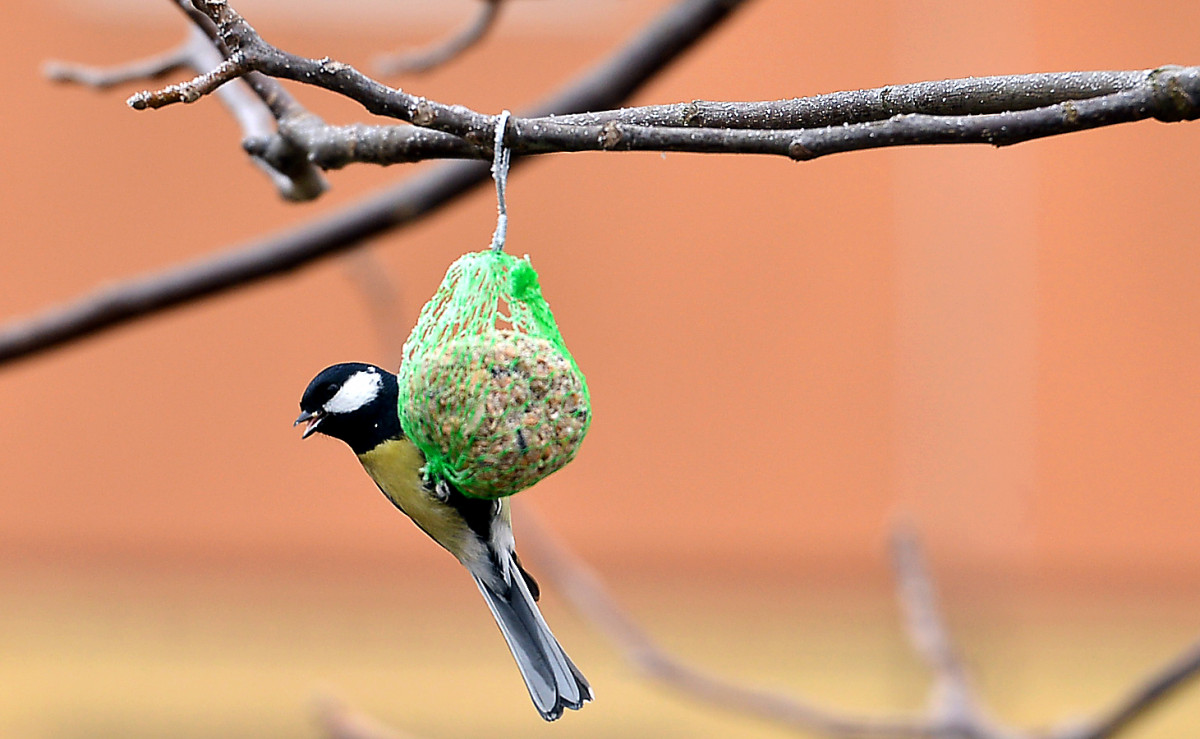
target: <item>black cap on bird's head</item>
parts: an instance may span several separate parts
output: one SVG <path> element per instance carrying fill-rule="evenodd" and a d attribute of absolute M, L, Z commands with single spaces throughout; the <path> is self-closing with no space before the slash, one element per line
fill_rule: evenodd
<path fill-rule="evenodd" d="M 358 453 L 368 451 L 387 438 L 398 438 L 401 434 L 397 411 L 397 381 L 395 375 L 373 365 L 361 363 L 342 363 L 325 368 L 310 382 L 300 401 L 301 413 L 293 425 L 307 422 L 302 438 L 318 433 L 343 440 Z"/>

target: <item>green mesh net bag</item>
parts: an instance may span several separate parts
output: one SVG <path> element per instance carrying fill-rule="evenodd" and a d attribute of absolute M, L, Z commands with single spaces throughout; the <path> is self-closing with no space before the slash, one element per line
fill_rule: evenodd
<path fill-rule="evenodd" d="M 537 275 L 528 260 L 490 250 L 466 254 L 451 266 L 437 292 L 424 307 L 406 343 L 399 373 L 399 416 L 404 433 L 425 453 L 427 479 L 448 481 L 471 498 L 497 498 L 519 492 L 566 465 L 576 454 L 592 420 L 586 380 L 568 351 L 540 289 Z"/>

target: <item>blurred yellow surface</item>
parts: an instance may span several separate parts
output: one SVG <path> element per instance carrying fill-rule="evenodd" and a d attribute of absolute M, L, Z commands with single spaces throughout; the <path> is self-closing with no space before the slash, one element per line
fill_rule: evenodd
<path fill-rule="evenodd" d="M 108 573 L 85 579 L 44 572 L 37 579 L 3 580 L 6 603 L 1 609 L 0 736 L 18 739 L 83 739 L 89 737 L 319 737 L 313 707 L 320 697 L 334 697 L 383 724 L 423 737 L 526 736 L 618 737 L 623 736 L 783 737 L 790 734 L 776 726 L 714 709 L 639 677 L 599 634 L 551 593 L 543 604 L 549 621 L 596 688 L 596 702 L 548 727 L 536 716 L 496 629 L 466 577 L 440 589 L 407 577 L 376 577 L 340 582 L 318 578 L 262 581 L 156 574 L 133 581 Z M 647 582 L 613 588 L 630 612 L 663 646 L 692 666 L 743 684 L 796 694 L 821 705 L 867 715 L 921 710 L 925 702 L 926 672 L 911 651 L 887 588 L 871 593 L 809 581 Z M 1000 598 L 975 584 L 949 588 L 946 610 L 987 703 L 999 718 L 1029 728 L 1085 716 L 1108 704 L 1193 639 L 1197 602 L 1159 596 L 1135 606 L 1130 599 L 1069 599 L 1016 587 Z M 1200 732 L 1200 694 L 1193 690 L 1166 704 L 1131 735 L 1142 739 L 1172 739 Z"/>

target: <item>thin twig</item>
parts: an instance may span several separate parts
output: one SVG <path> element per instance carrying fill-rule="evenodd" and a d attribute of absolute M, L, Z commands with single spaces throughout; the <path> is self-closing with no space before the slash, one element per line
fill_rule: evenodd
<path fill-rule="evenodd" d="M 179 102 L 192 102 L 192 96 L 208 94 L 225 82 L 241 74 L 256 72 L 275 78 L 291 80 L 327 89 L 359 102 L 369 112 L 452 133 L 470 141 L 487 141 L 490 117 L 461 106 L 445 105 L 389 87 L 369 77 L 350 65 L 327 57 L 319 59 L 307 58 L 285 51 L 266 42 L 241 14 L 225 0 L 190 0 L 187 12 L 193 20 L 213 25 L 217 36 L 227 49 L 226 57 L 233 63 L 222 77 L 197 78 L 191 82 L 154 91 L 142 91 L 129 98 L 128 103 L 136 109 L 154 108 Z M 197 20 L 196 11 L 203 16 Z"/>
<path fill-rule="evenodd" d="M 896 576 L 898 598 L 913 647 L 929 666 L 935 678 L 931 693 L 932 713 L 945 725 L 959 727 L 965 732 L 986 722 L 972 689 L 967 671 L 943 619 L 938 603 L 933 581 L 914 530 L 902 525 L 893 533 L 891 544 L 893 566 Z"/>
<path fill-rule="evenodd" d="M 245 81 L 271 113 L 275 119 L 281 120 L 306 111 L 295 98 L 275 80 L 267 76 L 254 72 L 249 72 L 244 75 Z M 220 60 L 235 57 L 235 50 L 230 47 L 221 29 L 204 14 L 197 10 L 191 0 L 171 0 L 176 6 L 191 22 L 198 32 L 207 38 L 212 49 L 219 52 L 219 57 L 209 68 L 215 67 Z"/>
<path fill-rule="evenodd" d="M 201 28 L 193 26 L 184 41 L 174 48 L 157 55 L 109 67 L 101 67 L 54 60 L 46 63 L 43 69 L 45 75 L 52 80 L 71 83 L 102 90 L 121 84 L 155 79 L 178 70 L 189 70 L 196 74 L 202 74 L 220 66 L 225 59 Z M 261 137 L 273 134 L 273 117 L 263 103 L 248 96 L 246 86 L 226 85 L 217 90 L 218 96 L 238 122 L 245 137 Z"/>
<path fill-rule="evenodd" d="M 220 86 L 217 91 L 243 126 L 242 146 L 254 163 L 270 176 L 285 199 L 300 202 L 314 199 L 326 191 L 328 186 L 322 174 L 310 160 L 307 151 L 287 139 L 280 131 L 291 120 L 318 120 L 275 80 L 253 71 L 241 78 L 245 85 L 229 84 Z M 195 34 L 208 43 L 200 42 L 196 51 L 200 69 L 213 69 L 232 54 L 215 24 L 195 9 L 190 0 L 173 0 L 177 7 L 192 23 Z M 244 86 L 258 99 L 255 104 Z M 279 130 L 273 129 L 270 118 L 274 120 Z M 237 94 L 224 94 L 232 88 Z M 255 121 L 261 122 L 256 126 L 251 125 Z M 264 107 L 269 117 L 263 115 Z"/>
<path fill-rule="evenodd" d="M 176 47 L 156 55 L 108 67 L 101 67 L 57 60 L 48 61 L 43 66 L 43 73 L 48 79 L 76 84 L 97 89 L 106 89 L 118 85 L 155 79 L 179 70 L 191 68 L 190 62 L 193 57 L 194 34 L 189 33 L 188 39 Z"/>
<path fill-rule="evenodd" d="M 16 320 L 0 330 L 0 363 L 22 358 L 173 307 L 282 274 L 359 245 L 371 237 L 408 224 L 452 202 L 457 197 L 490 180 L 489 167 L 477 162 L 450 162 L 429 170 L 394 188 L 329 215 L 269 237 L 194 262 L 119 283 L 27 319 Z M 744 4 L 738 0 L 680 0 L 610 57 L 530 113 L 537 116 L 608 107 L 619 104 Z"/>
<path fill-rule="evenodd" d="M 225 83 L 244 76 L 252 70 L 247 66 L 241 56 L 236 53 L 222 61 L 213 69 L 197 76 L 188 81 L 168 86 L 154 92 L 139 92 L 129 98 L 128 104 L 136 110 L 155 109 L 176 103 L 191 103 L 210 93 L 214 92 Z"/>
<path fill-rule="evenodd" d="M 376 60 L 376 70 L 383 75 L 391 75 L 426 72 L 443 65 L 456 58 L 475 45 L 494 27 L 503 0 L 481 0 L 479 10 L 467 25 L 454 34 L 422 49 L 384 56 Z"/>
<path fill-rule="evenodd" d="M 1200 679 L 1200 642 L 1196 642 L 1130 690 L 1128 694 L 1094 720 L 1062 728 L 1048 734 L 1049 739 L 1111 739 L 1139 721 L 1189 684 Z"/>
<path fill-rule="evenodd" d="M 290 118 L 311 119 L 279 85 L 276 81 L 256 73 L 245 76 L 244 84 L 227 84 L 216 88 L 216 94 L 238 123 L 242 131 L 243 145 L 253 162 L 271 178 L 281 195 L 288 200 L 301 201 L 314 199 L 328 188 L 322 173 L 309 160 L 307 154 L 280 137 L 275 128 L 274 111 L 286 112 Z M 55 61 L 45 65 L 45 72 L 51 79 L 102 89 L 123 83 L 153 79 L 180 69 L 187 69 L 199 75 L 216 69 L 226 61 L 202 25 L 193 25 L 185 41 L 175 48 L 155 56 L 111 67 L 99 67 Z"/>
<path fill-rule="evenodd" d="M 398 328 L 410 324 L 402 318 L 400 304 L 400 290 L 396 282 L 389 277 L 386 266 L 373 246 L 350 251 L 341 260 L 345 274 L 355 285 L 366 306 L 386 362 L 385 366 L 397 366 L 401 358 L 401 348 L 406 335 Z"/>

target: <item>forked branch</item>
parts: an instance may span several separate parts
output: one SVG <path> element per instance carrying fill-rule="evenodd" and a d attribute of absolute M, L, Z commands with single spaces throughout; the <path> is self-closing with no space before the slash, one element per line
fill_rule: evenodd
<path fill-rule="evenodd" d="M 272 179 L 282 197 L 289 200 L 302 201 L 314 199 L 327 189 L 325 178 L 311 161 L 307 153 L 281 138 L 276 130 L 276 121 L 306 117 L 299 105 L 275 80 L 256 74 L 249 74 L 243 79 L 244 84 L 223 84 L 214 88 L 218 96 L 241 127 L 244 147 L 256 165 Z M 218 41 L 214 38 L 216 27 L 206 27 L 199 18 L 185 41 L 175 48 L 149 58 L 109 68 L 103 68 L 56 61 L 45 65 L 44 72 L 50 79 L 102 89 L 125 83 L 154 79 L 178 70 L 189 70 L 203 79 L 217 79 L 212 74 L 227 64 Z"/>

